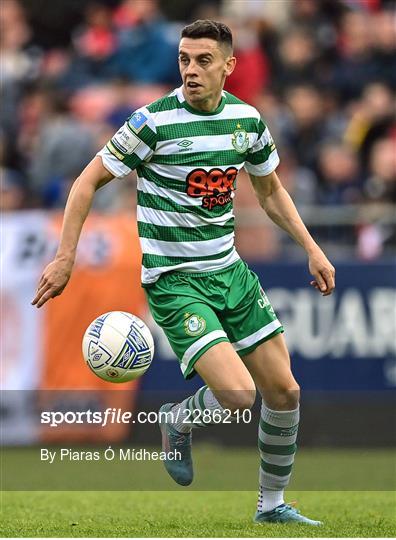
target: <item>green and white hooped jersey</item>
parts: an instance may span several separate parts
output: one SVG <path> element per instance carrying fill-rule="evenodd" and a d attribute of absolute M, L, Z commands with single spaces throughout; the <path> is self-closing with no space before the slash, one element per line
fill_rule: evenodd
<path fill-rule="evenodd" d="M 233 202 L 238 171 L 243 167 L 251 174 L 261 176 L 269 174 L 277 167 L 279 160 L 273 139 L 256 109 L 224 91 L 219 107 L 211 113 L 205 113 L 194 109 L 185 101 L 181 87 L 164 97 L 135 111 L 109 142 L 99 153 L 106 168 L 117 177 L 124 177 L 136 168 L 138 178 L 137 209 L 138 230 L 143 254 L 142 269 L 142 285 L 149 285 L 155 282 L 162 273 L 176 270 L 191 273 L 216 271 L 227 267 L 240 258 L 234 247 L 234 223 Z"/>

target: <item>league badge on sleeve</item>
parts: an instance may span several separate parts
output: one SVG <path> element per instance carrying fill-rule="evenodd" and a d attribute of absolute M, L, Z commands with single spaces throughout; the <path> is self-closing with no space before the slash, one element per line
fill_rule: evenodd
<path fill-rule="evenodd" d="M 108 146 L 109 150 L 119 159 L 122 159 L 117 154 L 121 152 L 122 156 L 129 155 L 133 153 L 139 145 L 141 141 L 128 127 L 125 123 L 113 137 L 110 142 L 112 146 Z M 113 147 L 119 152 L 114 152 Z"/>
<path fill-rule="evenodd" d="M 143 128 L 146 123 L 147 123 L 148 119 L 142 112 L 138 111 L 133 114 L 129 120 L 129 124 L 133 130 L 137 133 Z"/>

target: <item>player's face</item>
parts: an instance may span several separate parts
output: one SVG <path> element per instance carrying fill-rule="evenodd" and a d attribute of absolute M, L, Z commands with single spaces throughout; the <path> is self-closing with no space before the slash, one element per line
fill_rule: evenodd
<path fill-rule="evenodd" d="M 235 66 L 235 59 L 231 53 L 227 55 L 227 49 L 214 40 L 207 38 L 194 39 L 188 38 L 182 38 L 179 48 L 179 66 L 184 88 L 184 93 L 186 100 L 196 107 L 209 110 L 217 107 L 226 77 L 231 74 Z"/>

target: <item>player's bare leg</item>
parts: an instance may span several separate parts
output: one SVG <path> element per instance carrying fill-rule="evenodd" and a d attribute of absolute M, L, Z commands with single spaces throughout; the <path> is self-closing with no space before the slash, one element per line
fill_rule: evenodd
<path fill-rule="evenodd" d="M 246 409 L 251 408 L 255 401 L 256 387 L 253 378 L 229 342 L 222 342 L 215 345 L 202 355 L 195 365 L 195 369 L 201 377 L 218 398 L 219 402 L 225 409 L 229 409 L 233 412 Z"/>
<path fill-rule="evenodd" d="M 300 393 L 300 389 L 292 373 L 290 358 L 283 334 L 279 334 L 261 344 L 252 352 L 244 356 L 243 361 L 254 381 L 256 386 L 267 405 L 270 409 L 285 411 L 297 408 L 299 404 Z"/>
<path fill-rule="evenodd" d="M 164 464 L 168 472 L 175 481 L 182 485 L 189 485 L 193 478 L 193 470 L 191 454 L 191 430 L 195 428 L 207 426 L 225 419 L 230 420 L 235 412 L 251 408 L 255 400 L 256 391 L 254 382 L 249 372 L 229 342 L 221 342 L 214 345 L 201 356 L 194 365 L 195 369 L 207 385 L 199 389 L 194 395 L 187 398 L 179 404 L 164 404 L 160 410 L 160 424 L 163 442 L 163 450 L 167 452 L 179 450 L 183 458 L 179 460 L 165 460 Z"/>
<path fill-rule="evenodd" d="M 295 509 L 284 503 L 284 490 L 289 482 L 296 449 L 296 442 L 299 419 L 299 401 L 300 389 L 291 371 L 289 355 L 283 334 L 279 334 L 258 346 L 255 350 L 243 358 L 245 364 L 253 378 L 262 397 L 261 417 L 259 427 L 259 446 L 261 459 L 259 477 L 259 495 L 255 522 L 273 522 L 286 523 L 295 522 L 320 526 L 321 522 L 308 519 L 300 514 Z"/>

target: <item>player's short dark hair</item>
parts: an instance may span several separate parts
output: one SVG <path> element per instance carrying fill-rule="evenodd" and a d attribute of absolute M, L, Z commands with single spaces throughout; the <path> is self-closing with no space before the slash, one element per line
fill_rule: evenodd
<path fill-rule="evenodd" d="M 207 38 L 212 39 L 223 45 L 225 45 L 232 49 L 233 45 L 232 33 L 229 27 L 223 23 L 210 20 L 198 20 L 184 27 L 181 33 L 181 37 L 194 39 Z"/>

